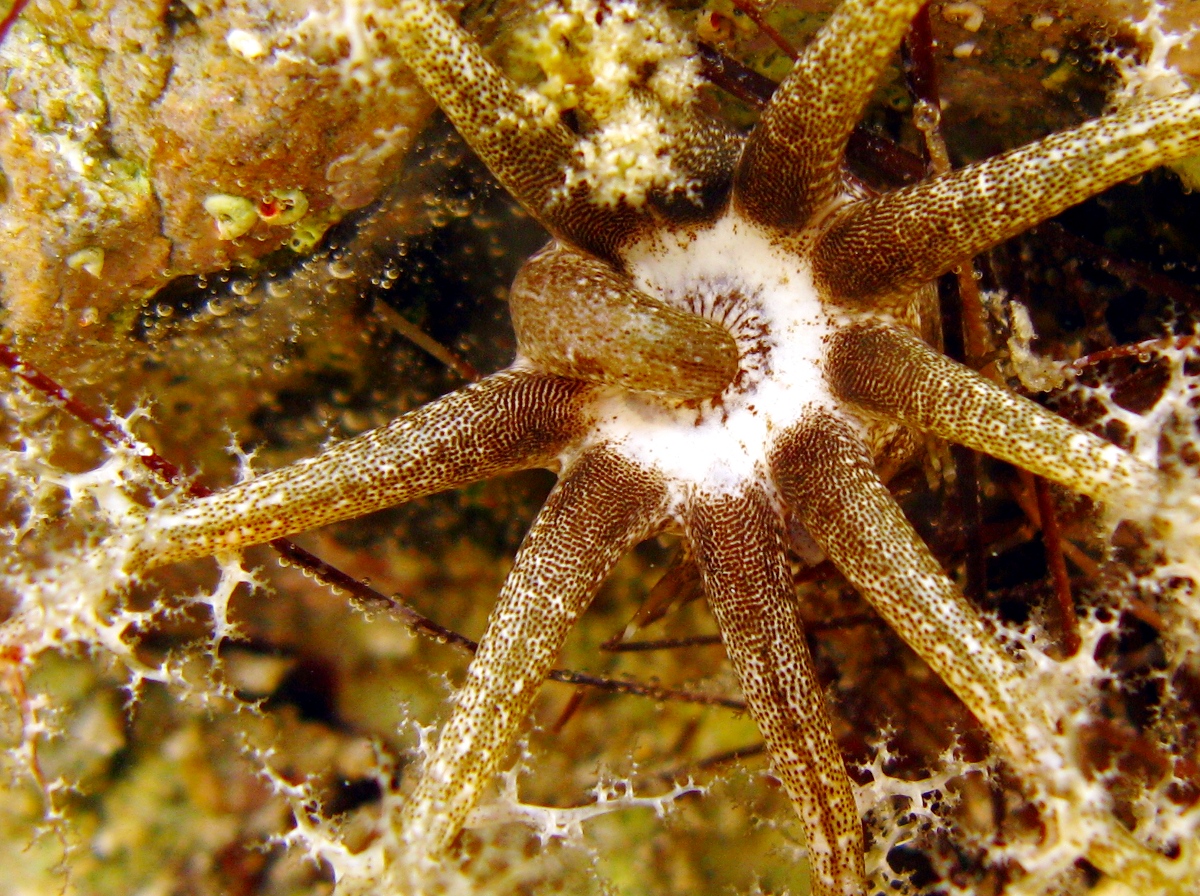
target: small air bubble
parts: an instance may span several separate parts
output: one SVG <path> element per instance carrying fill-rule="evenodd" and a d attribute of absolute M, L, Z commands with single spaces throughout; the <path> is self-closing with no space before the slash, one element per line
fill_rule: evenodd
<path fill-rule="evenodd" d="M 443 207 L 448 215 L 454 218 L 463 218 L 471 215 L 471 203 L 469 198 L 461 197 L 444 200 Z"/>
<path fill-rule="evenodd" d="M 940 110 L 932 103 L 922 100 L 915 104 L 913 111 L 914 124 L 920 131 L 929 132 L 934 130 L 939 126 L 940 118 Z"/>
<path fill-rule="evenodd" d="M 327 268 L 329 273 L 333 278 L 341 280 L 349 279 L 354 276 L 354 271 L 352 267 L 342 259 L 334 259 L 329 262 Z"/>

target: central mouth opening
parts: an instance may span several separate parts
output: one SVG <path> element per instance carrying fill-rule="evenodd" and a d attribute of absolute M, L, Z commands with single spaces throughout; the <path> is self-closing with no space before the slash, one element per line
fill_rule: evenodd
<path fill-rule="evenodd" d="M 740 289 L 711 290 L 701 288 L 689 293 L 686 302 L 687 310 L 724 326 L 733 337 L 738 349 L 738 371 L 724 391 L 708 401 L 716 405 L 724 404 L 735 397 L 747 394 L 770 372 L 770 355 L 774 346 L 770 324 L 757 297 L 748 295 Z"/>

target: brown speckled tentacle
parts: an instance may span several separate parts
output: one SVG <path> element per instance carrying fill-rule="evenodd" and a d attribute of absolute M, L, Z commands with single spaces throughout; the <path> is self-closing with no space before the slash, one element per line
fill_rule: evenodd
<path fill-rule="evenodd" d="M 576 166 L 575 138 L 559 121 L 547 119 L 483 54 L 444 10 L 439 0 L 399 0 L 397 7 L 403 16 L 406 28 L 397 41 L 405 61 L 472 148 L 502 184 L 547 229 L 596 254 L 615 261 L 618 249 L 631 241 L 646 223 L 648 216 L 626 206 L 604 207 L 590 201 L 585 187 L 564 191 L 567 170 Z"/>
<path fill-rule="evenodd" d="M 841 299 L 863 301 L 905 292 L 940 275 L 955 264 L 1006 239 L 1119 182 L 1151 168 L 1200 151 L 1200 94 L 1187 94 L 1141 104 L 943 176 L 846 207 L 820 239 L 815 254 L 816 278 Z"/>
<path fill-rule="evenodd" d="M 734 170 L 746 140 L 741 134 L 694 106 L 679 113 L 687 123 L 679 129 L 679 138 L 672 152 L 672 163 L 688 181 L 689 187 L 651 193 L 651 199 L 658 214 L 675 224 L 694 223 L 715 219 L 726 208 L 732 186 Z"/>
<path fill-rule="evenodd" d="M 627 277 L 598 259 L 556 242 L 525 263 L 511 289 L 510 307 L 513 325 L 523 355 L 548 371 L 589 380 L 617 384 L 632 390 L 657 392 L 683 398 L 704 398 L 721 392 L 738 370 L 738 347 L 729 332 L 718 323 L 683 310 L 638 290 Z"/>
<path fill-rule="evenodd" d="M 1036 765 L 1039 725 L 1022 705 L 1024 677 L 1019 664 L 1007 655 L 971 605 L 962 597 L 910 524 L 878 476 L 864 442 L 847 423 L 832 413 L 814 413 L 780 441 L 772 457 L 772 474 L 787 503 L 798 512 L 807 530 L 838 569 L 965 703 L 1011 760 L 1026 770 Z"/>
<path fill-rule="evenodd" d="M 863 892 L 862 826 L 832 730 L 800 622 L 780 524 L 763 491 L 755 486 L 742 495 L 722 496 L 696 495 L 685 515 L 685 533 L 697 560 L 711 607 L 752 714 L 766 742 L 775 772 L 784 784 L 803 824 L 808 845 L 814 893 L 829 896 Z"/>
<path fill-rule="evenodd" d="M 826 362 L 830 386 L 838 396 L 872 412 L 999 458 L 1098 500 L 1119 502 L 1128 513 L 1147 506 L 1161 487 L 1159 473 L 1126 452 L 1096 436 L 1083 431 L 1031 401 L 1006 390 L 934 350 L 904 328 L 874 322 L 849 328 L 835 336 Z"/>
<path fill-rule="evenodd" d="M 849 136 L 879 77 L 921 4 L 921 0 L 848 0 L 840 6 L 802 54 L 773 97 L 747 142 L 735 179 L 735 203 L 746 216 L 760 223 L 791 228 L 800 226 L 840 192 L 844 152 Z"/>
<path fill-rule="evenodd" d="M 465 681 L 456 696 L 453 711 L 403 813 L 402 826 L 409 843 L 422 854 L 435 855 L 451 842 L 504 760 L 542 682 L 546 679 L 567 635 L 617 560 L 662 523 L 666 513 L 667 492 L 660 478 L 601 447 L 588 452 L 566 470 L 527 535 L 502 590 Z"/>
<path fill-rule="evenodd" d="M 247 481 L 213 495 L 178 505 L 163 504 L 148 513 L 141 548 L 130 565 L 134 569 L 145 569 L 188 558 L 211 555 L 286 536 L 508 472 L 551 464 L 563 445 L 584 426 L 580 404 L 593 387 L 580 381 L 516 370 L 503 371 L 406 414 L 387 425 L 336 445 L 316 456 Z"/>

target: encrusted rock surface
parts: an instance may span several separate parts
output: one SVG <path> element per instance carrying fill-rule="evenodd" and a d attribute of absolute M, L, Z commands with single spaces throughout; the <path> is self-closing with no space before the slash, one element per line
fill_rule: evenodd
<path fill-rule="evenodd" d="M 6 79 L 0 106 L 0 160 L 6 184 L 0 211 L 0 295 L 8 326 L 18 333 L 38 335 L 42 346 L 73 340 L 80 329 L 121 337 L 146 299 L 173 277 L 253 265 L 291 241 L 302 250 L 332 222 L 371 201 L 393 175 L 432 107 L 394 57 L 388 42 L 387 13 L 362 6 L 292 0 L 216 0 L 209 2 L 106 0 L 85 4 L 39 0 L 25 9 L 0 51 Z M 223 233 L 214 217 L 221 200 L 238 200 L 251 217 Z"/>

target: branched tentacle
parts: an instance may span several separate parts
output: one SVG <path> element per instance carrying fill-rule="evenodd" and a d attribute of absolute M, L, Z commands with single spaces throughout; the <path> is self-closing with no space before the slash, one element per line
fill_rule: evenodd
<path fill-rule="evenodd" d="M 696 556 L 710 604 L 751 712 L 766 742 L 776 774 L 781 778 L 800 816 L 808 843 L 814 892 L 826 896 L 863 892 L 862 828 L 800 622 L 780 524 L 764 493 L 754 486 L 739 496 L 695 496 L 685 516 L 685 534 Z"/>
<path fill-rule="evenodd" d="M 577 166 L 574 137 L 561 123 L 533 105 L 461 30 L 437 0 L 400 0 L 398 7 L 407 26 L 397 40 L 405 61 L 467 142 L 510 193 L 547 229 L 584 249 L 615 261 L 619 247 L 629 244 L 645 225 L 648 217 L 624 204 L 606 207 L 590 202 L 586 186 L 565 190 L 567 171 Z"/>
<path fill-rule="evenodd" d="M 869 411 L 1001 459 L 1098 500 L 1118 503 L 1127 513 L 1145 509 L 1149 500 L 1164 487 L 1157 472 L 1120 448 L 1078 428 L 1027 399 L 1005 390 L 968 368 L 940 354 L 906 330 L 882 322 L 848 327 L 834 338 L 827 360 L 827 373 L 831 387 L 839 397 Z"/>
<path fill-rule="evenodd" d="M 214 495 L 178 505 L 163 504 L 149 512 L 132 569 L 145 569 L 184 559 L 206 556 L 276 539 L 509 472 L 548 465 L 583 425 L 582 403 L 592 387 L 580 381 L 510 369 L 445 396 L 396 419 L 392 423 L 336 445 L 321 454 L 239 484 Z"/>
<path fill-rule="evenodd" d="M 513 324 L 523 355 L 553 373 L 684 398 L 704 398 L 721 392 L 738 370 L 738 348 L 733 338 L 725 327 L 637 290 L 627 277 L 595 258 L 556 242 L 526 262 L 513 285 L 510 304 Z"/>
<path fill-rule="evenodd" d="M 848 206 L 821 237 L 815 255 L 817 280 L 842 299 L 862 302 L 902 294 L 942 274 L 963 259 L 971 257 L 1132 176 L 1200 151 L 1200 94 L 1186 94 L 1144 103 L 929 181 Z"/>
<path fill-rule="evenodd" d="M 1035 718 L 1022 703 L 1024 675 L 1019 664 L 1008 656 L 973 608 L 957 590 L 903 514 L 877 473 L 863 441 L 848 424 L 831 413 L 816 413 L 796 426 L 777 446 L 771 460 L 774 479 L 789 506 L 798 512 L 806 529 L 838 569 L 972 711 L 1011 760 L 1023 769 L 1036 768 L 1039 748 Z"/>
<path fill-rule="evenodd" d="M 526 537 L 489 620 L 489 624 L 434 751 L 426 763 L 421 780 L 404 811 L 402 822 L 407 840 L 421 855 L 435 855 L 450 844 L 504 760 L 539 688 L 548 675 L 571 628 L 619 558 L 663 523 L 668 495 L 662 479 L 601 447 L 586 453 L 564 473 Z"/>
<path fill-rule="evenodd" d="M 844 153 L 851 132 L 884 69 L 921 4 L 920 0 L 900 0 L 884 3 L 873 0 L 852 0 L 842 3 L 804 52 L 774 95 L 749 138 L 735 177 L 736 204 L 749 218 L 763 224 L 792 228 L 801 226 L 840 192 Z"/>

